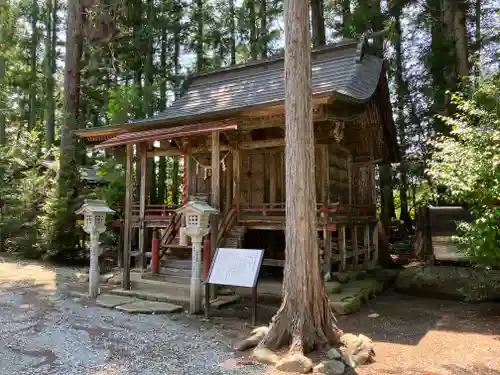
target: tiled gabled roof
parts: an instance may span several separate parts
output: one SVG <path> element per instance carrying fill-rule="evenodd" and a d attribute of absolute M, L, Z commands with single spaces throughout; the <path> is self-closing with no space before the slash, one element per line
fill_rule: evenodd
<path fill-rule="evenodd" d="M 177 99 L 166 111 L 149 118 L 132 122 L 132 124 L 144 124 L 166 122 L 173 122 L 201 117 L 207 115 L 225 114 L 232 116 L 245 109 L 263 107 L 284 103 L 284 58 L 274 60 L 244 64 L 194 76 L 185 94 Z M 378 84 L 383 65 L 382 59 L 366 54 L 360 56 L 357 40 L 343 42 L 337 45 L 326 47 L 312 52 L 312 86 L 313 96 L 339 96 L 346 100 L 361 102 L 367 101 L 373 94 Z"/>

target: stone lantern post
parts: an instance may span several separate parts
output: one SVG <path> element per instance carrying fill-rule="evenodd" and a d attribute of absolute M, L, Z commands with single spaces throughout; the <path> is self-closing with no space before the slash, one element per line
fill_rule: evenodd
<path fill-rule="evenodd" d="M 90 234 L 91 247 L 90 252 L 89 288 L 89 294 L 91 298 L 96 298 L 98 294 L 99 282 L 100 276 L 98 262 L 98 258 L 101 252 L 99 245 L 99 235 L 105 231 L 106 227 L 106 215 L 114 213 L 115 211 L 109 208 L 104 200 L 85 200 L 84 204 L 79 209 L 75 211 L 75 215 L 84 215 L 84 224 L 83 228 L 86 233 Z"/>
<path fill-rule="evenodd" d="M 185 205 L 177 210 L 178 213 L 182 213 L 186 219 L 186 225 L 185 232 L 187 236 L 191 237 L 192 247 L 192 265 L 190 291 L 190 313 L 194 314 L 201 311 L 202 299 L 202 238 L 210 232 L 209 220 L 211 215 L 215 215 L 220 212 L 205 202 L 197 200 L 191 200 Z"/>

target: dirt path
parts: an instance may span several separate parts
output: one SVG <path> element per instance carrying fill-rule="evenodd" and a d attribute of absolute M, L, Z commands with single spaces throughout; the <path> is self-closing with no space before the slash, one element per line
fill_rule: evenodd
<path fill-rule="evenodd" d="M 369 366 L 358 369 L 359 375 L 387 375 L 391 374 L 410 375 L 438 374 L 443 375 L 500 375 L 500 304 L 472 304 L 411 297 L 398 294 L 387 293 L 373 301 L 357 314 L 339 319 L 343 329 L 350 332 L 364 333 L 374 340 L 378 360 Z M 379 318 L 368 318 L 371 313 L 381 314 Z"/>
<path fill-rule="evenodd" d="M 131 315 L 93 305 L 86 297 L 76 295 L 71 292 L 79 285 L 70 283 L 74 280 L 74 270 L 63 268 L 50 268 L 26 262 L 18 263 L 0 258 L 0 375 L 24 374 L 79 375 L 159 375 L 187 375 L 258 374 L 264 371 L 260 366 L 247 366 L 243 368 L 233 368 L 232 354 L 226 337 L 214 326 L 206 328 L 191 324 L 180 315 L 166 316 Z"/>
<path fill-rule="evenodd" d="M 238 361 L 230 351 L 231 343 L 249 331 L 248 324 L 251 312 L 246 306 L 238 305 L 215 312 L 219 316 L 209 323 L 182 314 L 167 316 L 128 315 L 117 311 L 98 307 L 81 294 L 74 294 L 75 290 L 84 290 L 75 281 L 75 270 L 64 268 L 52 268 L 26 262 L 14 262 L 0 257 L 0 375 L 20 374 L 89 375 L 126 375 L 130 374 L 203 375 L 284 374 L 255 365 L 238 366 Z M 451 375 L 500 375 L 500 304 L 468 304 L 410 297 L 392 293 L 387 293 L 372 301 L 357 314 L 339 318 L 339 324 L 346 332 L 363 333 L 373 338 L 377 354 L 376 363 L 355 370 L 360 375 L 421 375 L 428 374 Z M 268 322 L 276 308 L 276 303 L 261 301 L 259 316 L 262 322 Z M 376 319 L 368 316 L 374 313 L 380 314 Z"/>

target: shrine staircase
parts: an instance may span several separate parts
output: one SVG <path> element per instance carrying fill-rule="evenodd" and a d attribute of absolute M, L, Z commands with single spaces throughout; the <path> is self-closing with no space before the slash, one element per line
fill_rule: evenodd
<path fill-rule="evenodd" d="M 160 268 L 158 274 L 146 273 L 142 274 L 142 279 L 148 280 L 161 281 L 168 283 L 189 292 L 189 287 L 191 275 L 191 245 L 187 246 L 179 245 L 180 239 L 179 233 L 182 221 L 182 214 L 176 214 L 160 239 Z M 236 209 L 233 208 L 224 215 L 219 225 L 219 232 L 217 238 L 217 247 L 237 248 L 242 247 L 247 228 L 238 224 L 238 217 Z"/>

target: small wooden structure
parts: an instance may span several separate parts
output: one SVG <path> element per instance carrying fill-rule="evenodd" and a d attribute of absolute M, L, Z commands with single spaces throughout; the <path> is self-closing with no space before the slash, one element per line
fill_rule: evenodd
<path fill-rule="evenodd" d="M 142 267 L 147 268 L 148 245 L 146 241 L 147 227 L 162 228 L 161 255 L 165 269 L 175 262 L 172 255 L 191 248 L 178 244 L 178 233 L 183 219 L 175 213 L 176 207 L 148 202 L 147 159 L 162 156 L 179 158 L 184 169 L 182 190 L 183 204 L 193 193 L 210 196 L 210 204 L 222 212 L 212 222 L 211 234 L 212 254 L 216 247 L 266 248 L 264 266 L 283 266 L 285 257 L 284 230 L 285 226 L 284 97 L 284 59 L 275 59 L 244 64 L 190 77 L 187 91 L 175 101 L 167 111 L 152 117 L 119 126 L 81 130 L 76 133 L 91 142 L 101 141 L 99 148 L 126 147 L 127 195 L 125 215 L 125 254 L 130 254 L 130 233 L 135 227 L 140 231 L 137 256 Z M 389 97 L 388 87 L 382 60 L 370 54 L 370 47 L 365 39 L 361 41 L 351 40 L 312 51 L 312 83 L 315 145 L 317 206 L 309 208 L 317 213 L 317 229 L 324 262 L 324 271 L 368 266 L 377 262 L 377 227 L 375 177 L 375 164 L 397 161 L 399 156 Z M 140 160 L 140 175 L 138 179 L 139 201 L 132 201 L 133 155 Z"/>
<path fill-rule="evenodd" d="M 415 247 L 416 255 L 417 259 L 428 264 L 434 264 L 435 261 L 462 262 L 469 262 L 470 260 L 464 255 L 459 253 L 452 237 L 457 234 L 457 222 L 469 222 L 473 219 L 469 211 L 460 206 L 435 206 L 433 207 L 421 207 L 417 214 L 417 237 Z"/>

